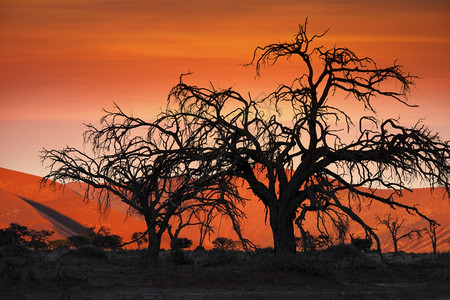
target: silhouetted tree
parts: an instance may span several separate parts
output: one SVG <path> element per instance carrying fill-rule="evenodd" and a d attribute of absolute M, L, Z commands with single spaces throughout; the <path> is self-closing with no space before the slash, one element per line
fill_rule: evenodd
<path fill-rule="evenodd" d="M 437 242 L 436 227 L 439 225 L 435 223 L 429 223 L 429 228 L 424 230 L 426 233 L 430 238 L 434 254 L 437 254 Z"/>
<path fill-rule="evenodd" d="M 175 118 L 149 122 L 127 115 L 117 105 L 113 111 L 106 111 L 98 128 L 91 124 L 87 125 L 87 129 L 84 134 L 85 144 L 91 146 L 92 154 L 69 147 L 59 150 L 42 150 L 42 161 L 48 163 L 50 170 L 48 175 L 43 178 L 43 185 L 50 180 L 63 182 L 76 181 L 87 183 L 86 198 L 95 197 L 104 211 L 110 207 L 110 196 L 114 195 L 129 206 L 129 213 L 137 213 L 143 216 L 147 226 L 148 240 L 148 261 L 153 264 L 157 261 L 162 235 L 166 231 L 171 219 L 193 209 L 207 206 L 229 216 L 234 224 L 234 228 L 239 232 L 239 219 L 243 214 L 235 204 L 241 201 L 227 171 L 216 171 L 219 158 L 217 152 L 202 148 L 204 133 L 194 126 L 184 126 L 183 120 Z M 94 193 L 94 189 L 99 189 L 99 193 Z"/>
<path fill-rule="evenodd" d="M 122 237 L 111 233 L 109 229 L 101 225 L 96 231 L 95 227 L 89 227 L 87 233 L 83 234 L 90 240 L 90 244 L 103 249 L 117 249 L 121 248 L 122 241 Z"/>
<path fill-rule="evenodd" d="M 87 227 L 87 231 L 83 234 L 72 236 L 68 238 L 72 246 L 76 248 L 86 245 L 90 244 L 103 249 L 117 249 L 121 248 L 122 242 L 122 237 L 111 233 L 109 229 L 101 225 L 97 230 L 95 226 L 92 227 Z"/>
<path fill-rule="evenodd" d="M 195 210 L 194 214 L 196 219 L 200 221 L 198 226 L 199 230 L 199 244 L 197 247 L 198 250 L 202 249 L 204 250 L 203 244 L 206 237 L 211 235 L 209 234 L 214 233 L 214 229 L 212 225 L 211 225 L 214 219 L 218 216 L 218 212 L 214 210 L 209 210 L 202 209 L 198 210 Z"/>
<path fill-rule="evenodd" d="M 47 247 L 49 238 L 55 233 L 53 231 L 43 230 L 37 231 L 33 229 L 28 229 L 28 227 L 21 225 L 17 223 L 10 223 L 9 227 L 0 229 L 0 246 L 10 245 L 15 244 L 19 244 L 36 250 L 38 249 Z"/>
<path fill-rule="evenodd" d="M 172 243 L 171 244 L 171 248 L 174 249 L 186 249 L 191 247 L 193 243 L 192 240 L 182 237 L 184 238 L 178 238 Z"/>
<path fill-rule="evenodd" d="M 140 246 L 144 243 L 148 243 L 148 239 L 146 233 L 147 232 L 134 232 L 131 237 L 132 241 L 132 242 L 136 242 L 137 246 L 138 244 L 138 249 L 140 249 Z"/>
<path fill-rule="evenodd" d="M 15 223 L 10 223 L 9 227 L 0 229 L 0 246 L 15 244 L 25 244 L 26 240 L 26 236 L 28 235 L 28 228 L 25 226 Z"/>
<path fill-rule="evenodd" d="M 316 46 L 315 41 L 323 35 L 308 36 L 305 21 L 291 42 L 280 42 L 256 48 L 251 64 L 255 66 L 258 77 L 263 66 L 275 64 L 278 60 L 287 59 L 300 64 L 298 77 L 289 84 L 281 84 L 266 97 L 257 100 L 231 89 L 217 89 L 213 86 L 206 88 L 187 84 L 183 75 L 178 85 L 173 88 L 170 94 L 170 107 L 160 119 L 184 120 L 186 125 L 201 130 L 205 141 L 200 147 L 219 153 L 221 158 L 206 176 L 228 169 L 237 177 L 244 179 L 268 210 L 276 254 L 295 252 L 294 221 L 302 211 L 329 212 L 334 211 L 344 214 L 361 225 L 376 240 L 377 248 L 381 253 L 380 242 L 375 232 L 358 214 L 361 201 L 377 201 L 393 207 L 400 207 L 435 223 L 413 206 L 396 201 L 393 195 L 401 195 L 413 180 L 422 180 L 432 187 L 443 186 L 449 191 L 449 141 L 443 141 L 426 127 L 418 124 L 411 128 L 403 126 L 395 119 L 378 120 L 372 105 L 374 97 L 386 97 L 409 106 L 406 97 L 416 77 L 404 72 L 402 67 L 396 63 L 387 67 L 378 67 L 371 58 L 358 56 L 349 48 Z M 354 100 L 364 106 L 366 113 L 356 123 L 332 100 L 332 96 L 345 96 L 347 101 Z M 373 192 L 378 188 L 392 189 L 392 194 L 386 197 Z M 344 201 L 346 197 L 353 201 Z"/>
<path fill-rule="evenodd" d="M 46 230 L 42 230 L 38 231 L 31 229 L 28 234 L 29 238 L 30 239 L 26 242 L 27 246 L 36 250 L 38 249 L 45 248 L 48 246 L 49 242 L 48 239 L 55 233 L 52 231 Z"/>
<path fill-rule="evenodd" d="M 184 214 L 179 214 L 174 218 L 174 222 L 176 219 L 176 227 L 174 231 L 172 231 L 173 226 L 169 224 L 167 228 L 167 231 L 169 235 L 171 241 L 170 243 L 171 249 L 175 249 L 179 248 L 179 235 L 182 229 L 188 226 L 195 226 L 203 224 L 198 220 L 195 219 L 195 211 L 198 210 L 194 208 L 194 209 L 188 211 Z"/>
<path fill-rule="evenodd" d="M 403 218 L 399 218 L 398 216 L 394 216 L 389 213 L 381 220 L 378 216 L 376 217 L 379 223 L 385 226 L 388 230 L 391 236 L 394 248 L 394 252 L 397 253 L 398 251 L 398 241 L 405 238 L 412 239 L 416 235 L 419 239 L 421 236 L 421 232 L 425 229 L 418 229 L 406 230 L 404 225 L 405 219 Z M 430 222 L 434 225 L 436 223 Z"/>
<path fill-rule="evenodd" d="M 225 237 L 218 237 L 211 243 L 213 244 L 215 249 L 229 250 L 233 250 L 236 248 L 236 244 L 235 241 Z"/>

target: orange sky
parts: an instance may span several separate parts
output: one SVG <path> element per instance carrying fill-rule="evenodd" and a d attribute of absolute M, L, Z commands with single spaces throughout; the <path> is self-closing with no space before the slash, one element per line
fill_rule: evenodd
<path fill-rule="evenodd" d="M 315 0 L 251 1 L 236 0 L 228 1 L 165 1 L 141 0 L 119 1 L 73 0 L 0 0 L 0 166 L 42 176 L 46 172 L 39 162 L 38 151 L 42 148 L 60 148 L 67 144 L 81 147 L 82 122 L 95 122 L 101 117 L 101 108 L 111 108 L 114 100 L 126 111 L 149 119 L 164 105 L 168 91 L 177 81 L 180 74 L 189 70 L 194 72 L 190 82 L 204 85 L 210 81 L 220 87 L 232 86 L 244 93 L 250 91 L 255 95 L 272 89 L 276 82 L 289 82 L 292 78 L 280 68 L 263 71 L 261 80 L 254 80 L 254 70 L 238 65 L 248 62 L 255 47 L 280 40 L 288 40 L 297 31 L 297 25 L 309 17 L 309 33 L 320 33 L 329 28 L 329 32 L 323 40 L 326 45 L 347 46 L 363 56 L 371 56 L 381 65 L 391 64 L 396 58 L 408 71 L 421 77 L 411 95 L 410 102 L 421 105 L 419 109 L 410 109 L 382 100 L 377 107 L 381 116 L 386 113 L 412 124 L 419 118 L 425 118 L 425 124 L 440 132 L 444 139 L 450 139 L 449 103 L 450 87 L 450 6 L 448 0 L 352 1 Z M 349 110 L 354 106 L 346 104 Z"/>

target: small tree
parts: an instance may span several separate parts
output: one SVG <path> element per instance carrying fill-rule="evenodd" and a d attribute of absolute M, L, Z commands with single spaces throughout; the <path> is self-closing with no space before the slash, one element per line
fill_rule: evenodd
<path fill-rule="evenodd" d="M 21 225 L 17 223 L 10 223 L 10 226 L 6 228 L 0 229 L 0 246 L 15 244 L 20 244 L 32 248 L 36 250 L 42 248 L 48 247 L 48 240 L 54 233 L 53 231 L 43 230 L 38 231 L 31 229 L 31 230 L 26 226 Z"/>
<path fill-rule="evenodd" d="M 174 242 L 176 243 L 171 244 L 172 249 L 187 249 L 191 247 L 193 243 L 192 240 L 182 237 L 184 238 L 176 238 L 178 239 Z"/>
<path fill-rule="evenodd" d="M 29 239 L 26 244 L 30 247 L 35 249 L 35 250 L 47 247 L 49 243 L 48 239 L 54 234 L 54 231 L 44 230 L 37 231 L 35 230 L 30 230 L 29 233 Z"/>
<path fill-rule="evenodd" d="M 84 245 L 90 244 L 103 249 L 117 249 L 121 248 L 122 241 L 122 237 L 114 234 L 111 234 L 109 229 L 103 226 L 102 226 L 96 231 L 95 226 L 87 228 L 87 232 L 80 235 L 71 236 L 68 239 L 74 248 L 78 248 Z"/>
<path fill-rule="evenodd" d="M 140 246 L 144 243 L 148 243 L 148 239 L 146 233 L 147 232 L 134 232 L 132 235 L 131 240 L 132 238 L 132 242 L 136 242 L 137 246 L 138 244 L 138 249 L 140 249 Z"/>
<path fill-rule="evenodd" d="M 211 243 L 214 245 L 214 249 L 230 250 L 234 250 L 236 248 L 236 244 L 235 241 L 225 237 L 218 237 Z"/>
<path fill-rule="evenodd" d="M 398 251 L 398 242 L 403 239 L 407 238 L 411 240 L 414 236 L 421 237 L 421 232 L 425 229 L 414 229 L 407 231 L 404 230 L 405 220 L 404 218 L 399 218 L 398 216 L 394 216 L 389 213 L 383 218 L 385 219 L 380 219 L 378 216 L 376 217 L 379 223 L 385 226 L 388 230 L 391 236 L 394 248 L 394 252 L 397 253 Z M 400 233 L 403 231 L 405 233 Z"/>
<path fill-rule="evenodd" d="M 0 246 L 15 244 L 25 244 L 27 235 L 29 234 L 28 228 L 25 226 L 15 223 L 10 223 L 9 227 L 0 229 Z"/>
<path fill-rule="evenodd" d="M 426 234 L 430 237 L 431 243 L 433 249 L 433 253 L 436 254 L 437 254 L 437 240 L 436 229 L 439 225 L 435 223 L 431 223 L 430 221 L 428 229 L 425 229 Z"/>
<path fill-rule="evenodd" d="M 203 244 L 206 237 L 211 235 L 211 233 L 214 233 L 214 229 L 212 225 L 211 225 L 213 221 L 217 216 L 218 215 L 218 211 L 214 210 L 210 210 L 201 209 L 194 211 L 194 216 L 199 222 L 198 229 L 199 227 L 199 243 L 197 249 L 201 250 L 202 249 L 204 250 Z"/>

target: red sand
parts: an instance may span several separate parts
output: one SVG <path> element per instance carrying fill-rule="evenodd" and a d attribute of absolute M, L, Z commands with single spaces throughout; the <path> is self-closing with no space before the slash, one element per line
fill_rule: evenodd
<path fill-rule="evenodd" d="M 112 199 L 111 208 L 107 216 L 100 217 L 97 203 L 93 201 L 86 202 L 83 198 L 84 186 L 77 183 L 68 183 L 64 189 L 62 185 L 57 184 L 56 189 L 49 187 L 40 188 L 40 177 L 0 168 L 0 226 L 4 227 L 13 221 L 22 224 L 34 229 L 50 229 L 56 232 L 54 238 L 68 237 L 72 227 L 62 218 L 60 224 L 54 219 L 61 215 L 71 219 L 80 225 L 97 226 L 103 225 L 110 228 L 111 232 L 122 236 L 125 242 L 129 240 L 133 232 L 145 230 L 145 223 L 135 217 L 126 217 L 127 206 L 118 199 Z M 415 189 L 412 193 L 406 192 L 400 201 L 409 204 L 417 204 L 419 209 L 429 217 L 438 221 L 442 225 L 437 229 L 438 243 L 438 251 L 450 251 L 450 205 L 442 187 L 432 193 L 430 189 Z M 268 247 L 273 245 L 270 227 L 264 220 L 265 210 L 261 202 L 254 197 L 248 186 L 244 184 L 241 189 L 242 196 L 249 199 L 244 209 L 247 216 L 243 223 L 243 234 L 260 247 Z M 386 228 L 377 224 L 375 216 L 383 217 L 389 212 L 406 219 L 405 225 L 409 228 L 422 228 L 427 226 L 427 222 L 400 209 L 392 210 L 388 207 L 374 202 L 369 209 L 364 204 L 360 216 L 376 229 L 381 240 L 383 251 L 393 251 L 393 246 Z M 430 238 L 425 234 L 423 238 L 411 240 L 405 239 L 399 242 L 399 250 L 411 252 L 432 252 Z M 218 236 L 222 236 L 237 239 L 228 218 L 224 217 L 215 221 L 216 231 L 203 245 L 207 248 L 211 247 L 211 241 Z M 194 246 L 198 244 L 199 230 L 194 227 L 184 229 L 180 235 L 193 240 Z M 34 208 L 22 199 L 23 198 L 39 203 L 50 209 L 46 214 Z M 358 225 L 351 223 L 351 231 L 357 236 L 363 236 L 363 231 Z M 314 232 L 315 218 L 305 220 L 305 227 Z M 169 248 L 169 239 L 167 235 L 163 237 L 162 248 Z M 390 193 L 382 189 L 381 194 Z M 53 216 L 49 211 L 54 210 Z"/>

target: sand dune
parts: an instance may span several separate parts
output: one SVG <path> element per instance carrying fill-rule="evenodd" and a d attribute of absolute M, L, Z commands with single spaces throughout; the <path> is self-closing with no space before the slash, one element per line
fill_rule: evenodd
<path fill-rule="evenodd" d="M 112 233 L 117 234 L 128 240 L 133 232 L 145 230 L 145 225 L 139 217 L 126 217 L 128 207 L 117 198 L 112 197 L 111 208 L 106 216 L 100 216 L 97 203 L 93 201 L 84 201 L 83 197 L 86 186 L 78 183 L 69 183 L 65 187 L 57 184 L 56 189 L 48 187 L 40 187 L 40 177 L 0 168 L 0 226 L 6 226 L 11 222 L 16 222 L 37 229 L 48 229 L 56 231 L 55 238 L 60 238 L 69 236 L 80 231 L 82 226 L 98 226 L 102 225 L 110 228 Z M 443 188 L 437 188 L 433 192 L 429 189 L 415 189 L 412 193 L 407 192 L 397 200 L 417 207 L 424 213 L 442 225 L 437 229 L 438 243 L 438 251 L 450 251 L 450 205 Z M 242 184 L 241 193 L 245 198 L 249 199 L 244 208 L 247 218 L 243 220 L 243 234 L 257 245 L 261 247 L 269 247 L 273 245 L 273 240 L 269 224 L 264 221 L 265 209 L 261 202 L 256 199 L 246 184 Z M 402 210 L 391 210 L 386 206 L 373 202 L 369 208 L 368 203 L 362 203 L 362 209 L 360 215 L 371 226 L 376 228 L 382 244 L 383 251 L 392 251 L 393 247 L 387 229 L 377 223 L 376 216 L 382 218 L 389 212 L 405 219 L 405 228 L 423 228 L 427 226 L 427 222 Z M 214 220 L 215 232 L 205 241 L 204 246 L 208 248 L 212 246 L 211 241 L 218 236 L 222 236 L 237 239 L 230 221 L 225 217 Z M 432 248 L 429 237 L 425 234 L 423 238 L 410 240 L 406 239 L 399 242 L 399 250 L 411 252 L 431 252 Z M 199 240 L 199 230 L 195 227 L 188 227 L 182 231 L 181 236 L 191 238 L 196 246 Z M 305 220 L 305 228 L 315 233 L 315 218 L 312 214 Z M 351 231 L 357 236 L 363 236 L 363 231 L 357 224 L 351 223 Z M 163 237 L 162 248 L 169 248 L 169 239 L 167 235 Z M 390 192 L 381 190 L 380 194 L 384 195 Z"/>
<path fill-rule="evenodd" d="M 79 194 L 70 189 L 58 184 L 53 187 L 47 186 L 43 188 L 40 184 L 40 177 L 14 171 L 2 168 L 0 168 L 0 224 L 3 227 L 7 226 L 12 222 L 20 223 L 34 229 L 46 229 L 55 231 L 54 239 L 62 238 L 66 238 L 71 235 L 82 232 L 84 227 L 89 226 L 105 226 L 110 229 L 112 233 L 117 234 L 123 237 L 125 241 L 130 239 L 132 234 L 137 231 L 145 231 L 145 223 L 136 219 L 128 218 L 123 214 L 112 209 L 109 212 L 106 216 L 100 216 L 98 204 L 93 201 L 86 202 Z"/>

